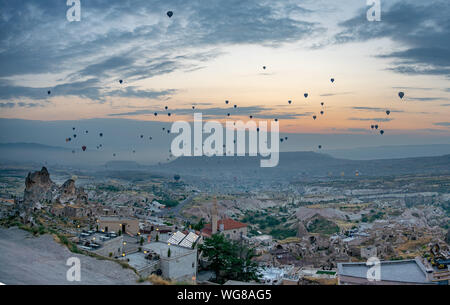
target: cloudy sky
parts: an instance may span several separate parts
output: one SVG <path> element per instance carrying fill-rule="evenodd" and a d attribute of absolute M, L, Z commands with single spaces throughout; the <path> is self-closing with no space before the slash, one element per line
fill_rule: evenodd
<path fill-rule="evenodd" d="M 168 122 L 178 119 L 192 120 L 192 105 L 207 118 L 224 120 L 229 112 L 234 119 L 245 119 L 252 115 L 257 119 L 279 118 L 281 130 L 286 133 L 375 135 L 370 132 L 370 124 L 378 124 L 386 131 L 386 135 L 404 135 L 418 139 L 415 144 L 428 137 L 450 140 L 450 5 L 448 0 L 403 0 L 381 1 L 381 22 L 368 22 L 366 15 L 369 8 L 364 0 L 327 1 L 323 0 L 279 0 L 81 0 L 81 22 L 68 22 L 66 0 L 0 0 L 0 66 L 0 118 L 51 121 L 76 121 L 88 119 L 121 119 Z M 402 101 L 398 96 L 400 90 L 407 94 Z M 167 117 L 166 105 L 173 116 Z M 173 10 L 172 19 L 165 14 Z M 1 132 L 14 134 L 13 129 Z"/>

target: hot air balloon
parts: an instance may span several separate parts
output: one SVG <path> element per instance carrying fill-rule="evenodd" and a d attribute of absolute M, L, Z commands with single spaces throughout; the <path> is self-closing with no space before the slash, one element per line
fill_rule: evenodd
<path fill-rule="evenodd" d="M 82 150 L 85 151 L 86 151 L 87 147 L 86 146 L 82 146 Z"/>
<path fill-rule="evenodd" d="M 405 92 L 399 92 L 398 94 L 401 99 L 403 98 L 405 94 L 403 93 Z"/>
<path fill-rule="evenodd" d="M 167 15 L 170 19 L 173 15 L 173 12 L 172 11 L 169 11 L 168 10 Z"/>
<path fill-rule="evenodd" d="M 387 115 L 390 115 L 390 111 L 388 109 L 386 112 Z"/>

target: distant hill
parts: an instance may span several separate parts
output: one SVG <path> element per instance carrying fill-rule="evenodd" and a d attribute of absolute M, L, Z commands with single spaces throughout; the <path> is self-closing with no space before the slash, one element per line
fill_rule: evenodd
<path fill-rule="evenodd" d="M 11 150 L 15 149 L 34 150 L 44 150 L 63 151 L 68 151 L 70 150 L 62 147 L 52 146 L 34 143 L 24 143 L 20 142 L 18 143 L 0 143 L 0 149 L 7 149 Z"/>
<path fill-rule="evenodd" d="M 432 144 L 430 145 L 395 145 L 371 147 L 363 147 L 348 149 L 326 150 L 326 153 L 334 156 L 332 157 L 356 160 L 364 160 L 385 159 L 402 158 L 423 157 L 440 156 L 450 154 L 450 144 Z"/>
<path fill-rule="evenodd" d="M 272 168 L 260 168 L 260 161 L 261 157 L 202 157 L 182 157 L 175 160 L 171 163 L 160 165 L 159 169 L 173 172 L 184 175 L 211 177 L 222 177 L 228 174 L 241 177 L 254 177 L 260 179 L 268 178 L 268 179 L 300 177 L 308 177 L 339 176 L 343 173 L 347 176 L 354 176 L 357 171 L 360 175 L 377 176 L 383 176 L 403 174 L 436 173 L 450 173 L 450 155 L 434 157 L 425 157 L 394 159 L 370 160 L 355 160 L 339 159 L 325 154 L 321 154 L 313 152 L 286 152 L 280 154 L 279 166 Z"/>
<path fill-rule="evenodd" d="M 143 168 L 143 165 L 140 164 L 134 161 L 110 161 L 105 164 L 105 168 L 111 170 L 138 170 Z"/>

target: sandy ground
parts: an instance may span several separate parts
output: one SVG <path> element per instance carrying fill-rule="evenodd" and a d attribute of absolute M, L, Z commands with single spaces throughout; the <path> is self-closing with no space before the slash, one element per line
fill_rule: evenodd
<path fill-rule="evenodd" d="M 100 260 L 86 256 L 72 253 L 65 247 L 55 242 L 50 234 L 38 237 L 34 237 L 27 232 L 16 228 L 0 228 L 0 282 L 5 284 L 50 285 L 101 285 L 105 284 L 118 285 L 136 284 L 137 276 L 132 270 L 123 268 L 120 265 L 110 261 Z M 67 259 L 71 257 L 78 257 L 81 262 L 81 282 L 69 282 L 66 278 L 66 274 L 70 267 L 66 265 Z"/>

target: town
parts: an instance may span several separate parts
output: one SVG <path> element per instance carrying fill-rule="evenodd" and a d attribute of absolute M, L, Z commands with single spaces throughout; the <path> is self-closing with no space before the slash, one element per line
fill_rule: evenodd
<path fill-rule="evenodd" d="M 16 225 L 36 236 L 51 234 L 72 252 L 115 262 L 134 271 L 137 283 L 169 284 L 176 283 L 209 285 L 220 284 L 311 285 L 359 284 L 364 283 L 439 284 L 448 283 L 450 255 L 449 246 L 449 175 L 406 175 L 394 178 L 384 178 L 355 176 L 350 178 L 314 179 L 307 181 L 292 181 L 276 191 L 259 181 L 247 186 L 250 190 L 214 191 L 214 181 L 188 179 L 184 181 L 180 175 L 144 174 L 138 179 L 130 179 L 131 173 L 126 171 L 110 172 L 113 177 L 100 179 L 85 173 L 79 176 L 68 176 L 66 169 L 57 169 L 54 176 L 44 166 L 41 170 L 28 173 L 23 181 L 17 171 L 3 169 L 1 179 L 1 220 L 3 235 Z M 374 257 L 380 260 L 381 281 L 370 283 L 366 276 L 368 268 L 367 260 Z M 237 261 L 231 260 L 239 253 Z"/>

